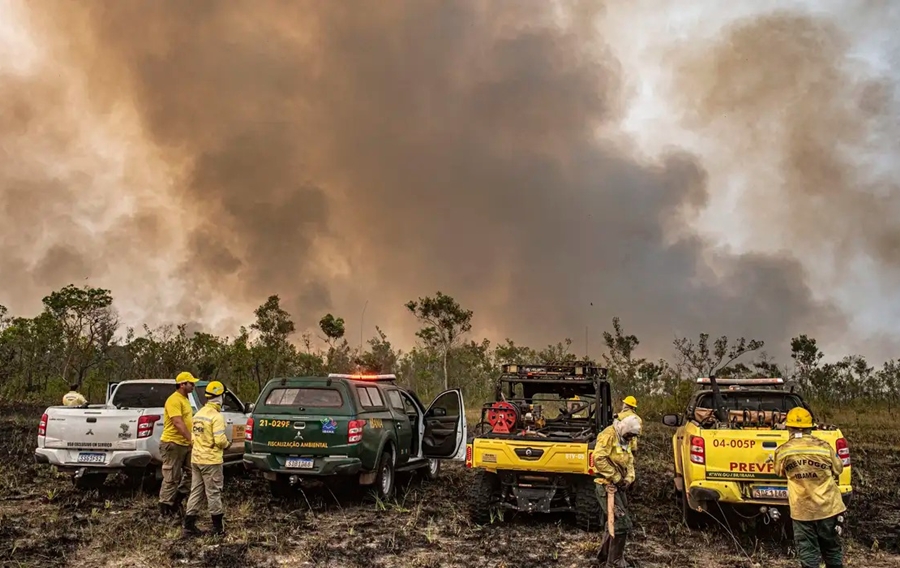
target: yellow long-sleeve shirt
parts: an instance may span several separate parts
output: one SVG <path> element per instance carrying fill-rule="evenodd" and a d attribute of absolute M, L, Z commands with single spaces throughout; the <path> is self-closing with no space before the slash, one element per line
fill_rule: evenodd
<path fill-rule="evenodd" d="M 829 518 L 846 511 L 836 479 L 843 470 L 843 464 L 831 446 L 825 441 L 810 435 L 805 435 L 798 438 L 792 438 L 776 450 L 774 467 L 777 475 L 788 478 L 788 495 L 792 519 L 800 521 L 815 521 Z"/>
<path fill-rule="evenodd" d="M 613 426 L 609 426 L 599 434 L 592 455 L 596 479 L 595 483 L 604 485 L 609 484 L 617 484 L 624 480 L 630 485 L 635 479 L 634 459 L 629 445 L 621 445 L 617 434 Z"/>
<path fill-rule="evenodd" d="M 199 465 L 215 465 L 223 463 L 223 451 L 230 445 L 225 432 L 225 423 L 221 413 L 221 405 L 209 402 L 193 417 L 192 435 L 193 439 L 191 454 L 192 463 Z"/>

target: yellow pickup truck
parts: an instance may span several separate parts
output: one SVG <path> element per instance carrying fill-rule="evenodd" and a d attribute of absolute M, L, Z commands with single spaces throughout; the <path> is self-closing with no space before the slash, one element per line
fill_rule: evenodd
<path fill-rule="evenodd" d="M 706 513 L 725 512 L 727 507 L 745 516 L 764 515 L 777 522 L 783 515 L 789 519 L 786 481 L 774 473 L 774 450 L 789 439 L 784 421 L 789 410 L 799 406 L 809 409 L 798 393 L 785 389 L 782 378 L 757 378 L 751 379 L 701 378 L 697 380 L 699 388 L 693 395 L 683 415 L 670 414 L 663 417 L 663 424 L 677 428 L 672 438 L 676 491 L 680 498 L 685 524 L 692 529 L 701 525 Z M 844 468 L 839 480 L 839 488 L 846 503 L 852 497 L 850 450 L 846 439 L 838 428 L 817 423 L 813 435 L 828 442 L 842 461 Z"/>
<path fill-rule="evenodd" d="M 470 516 L 478 525 L 500 520 L 503 510 L 530 513 L 574 512 L 577 524 L 584 530 L 597 531 L 603 526 L 599 504 L 595 496 L 591 453 L 599 432 L 613 422 L 609 382 L 605 379 L 607 370 L 587 363 L 572 363 L 567 365 L 505 365 L 497 383 L 495 401 L 483 405 L 481 421 L 475 428 L 476 436 L 467 444 L 466 466 L 475 470 L 469 493 Z"/>

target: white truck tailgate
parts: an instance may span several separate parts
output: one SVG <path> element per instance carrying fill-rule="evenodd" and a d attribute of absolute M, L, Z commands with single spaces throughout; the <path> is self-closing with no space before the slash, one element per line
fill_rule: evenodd
<path fill-rule="evenodd" d="M 153 428 L 147 422 L 152 422 L 154 427 L 162 427 L 155 424 L 162 420 L 161 412 L 155 414 L 158 418 L 154 422 L 154 410 L 102 408 L 95 409 L 63 408 L 57 407 L 49 414 L 43 447 L 53 449 L 86 450 L 135 450 L 140 417 L 146 416 L 145 423 L 139 426 L 143 429 Z"/>

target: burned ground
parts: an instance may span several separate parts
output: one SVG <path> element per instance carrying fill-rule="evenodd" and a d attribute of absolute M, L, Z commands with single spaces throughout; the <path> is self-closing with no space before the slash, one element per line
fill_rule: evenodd
<path fill-rule="evenodd" d="M 446 467 L 438 481 L 429 483 L 412 476 L 402 482 L 395 502 L 381 503 L 362 500 L 314 486 L 288 502 L 271 500 L 264 482 L 235 469 L 226 479 L 227 536 L 222 542 L 206 537 L 182 542 L 179 528 L 157 520 L 154 491 L 135 488 L 124 479 L 112 478 L 100 491 L 77 492 L 65 478 L 33 463 L 38 408 L 5 408 L 0 421 L 0 566 L 83 566 L 330 567 L 564 567 L 593 566 L 599 536 L 578 531 L 567 517 L 519 517 L 479 528 L 469 522 L 465 510 L 469 472 L 456 465 Z M 628 547 L 628 556 L 644 567 L 735 567 L 796 565 L 791 544 L 780 527 L 733 522 L 730 531 L 715 523 L 704 531 L 690 532 L 679 523 L 680 512 L 672 493 L 669 430 L 646 420 L 648 431 L 640 447 L 638 478 L 632 501 L 637 527 Z M 849 518 L 848 566 L 886 567 L 900 565 L 897 525 L 900 518 L 900 455 L 896 451 L 897 430 L 850 423 L 843 427 L 853 447 L 855 497 Z"/>

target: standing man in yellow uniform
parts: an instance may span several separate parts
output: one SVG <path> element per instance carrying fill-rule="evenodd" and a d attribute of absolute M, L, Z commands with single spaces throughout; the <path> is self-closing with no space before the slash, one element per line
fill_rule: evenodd
<path fill-rule="evenodd" d="M 200 534 L 195 524 L 205 499 L 213 526 L 213 535 L 224 535 L 224 512 L 221 495 L 224 482 L 223 467 L 223 453 L 230 445 L 225 432 L 225 423 L 221 413 L 225 388 L 220 381 L 212 381 L 207 385 L 205 395 L 208 403 L 193 417 L 192 479 L 190 496 L 187 505 L 182 534 L 187 537 Z"/>
<path fill-rule="evenodd" d="M 642 421 L 636 413 L 637 402 L 635 396 L 630 395 L 623 399 L 623 405 L 621 411 L 616 415 L 616 419 L 621 420 L 629 416 L 635 416 L 638 420 L 642 428 Z M 633 453 L 637 450 L 637 436 L 631 439 L 631 449 Z"/>
<path fill-rule="evenodd" d="M 159 509 L 163 516 L 177 514 L 183 501 L 187 498 L 190 486 L 190 460 L 192 437 L 191 432 L 193 411 L 188 398 L 198 380 L 189 372 L 182 372 L 176 378 L 176 391 L 166 400 L 163 419 L 164 425 L 159 447 L 163 463 L 162 468 L 163 480 L 159 495 Z"/>
<path fill-rule="evenodd" d="M 599 434 L 592 456 L 596 479 L 596 495 L 603 513 L 604 529 L 604 536 L 598 556 L 599 561 L 609 567 L 628 567 L 624 554 L 626 541 L 633 525 L 627 506 L 627 500 L 624 492 L 635 480 L 634 458 L 631 451 L 630 442 L 641 433 L 641 424 L 638 418 L 632 415 L 616 421 Z M 608 523 L 611 512 L 613 516 L 613 526 L 611 532 Z M 610 512 L 610 501 L 614 503 Z"/>
<path fill-rule="evenodd" d="M 775 474 L 788 479 L 788 494 L 795 541 L 801 568 L 818 568 L 821 557 L 827 568 L 843 568 L 842 544 L 840 539 L 841 525 L 846 508 L 842 499 L 837 480 L 843 470 L 843 463 L 828 443 L 811 435 L 813 425 L 811 413 L 801 407 L 795 407 L 787 413 L 785 424 L 789 431 L 790 439 L 775 451 Z"/>
<path fill-rule="evenodd" d="M 87 406 L 88 402 L 85 397 L 78 392 L 78 385 L 74 383 L 70 385 L 70 391 L 62 397 L 62 402 L 64 406 L 75 407 Z"/>

